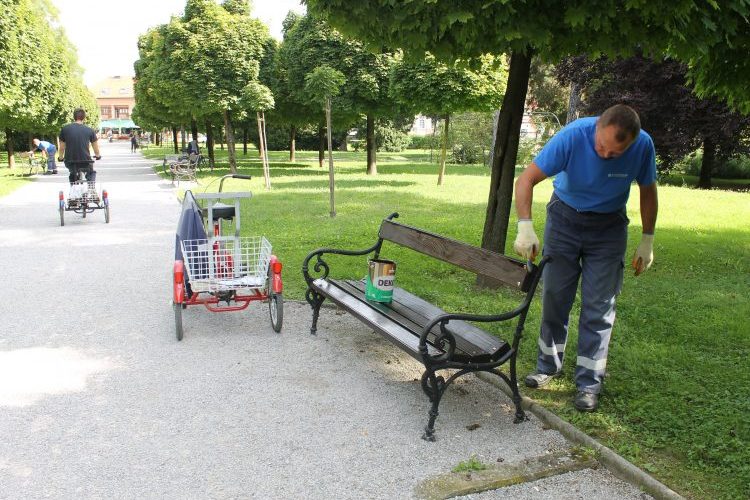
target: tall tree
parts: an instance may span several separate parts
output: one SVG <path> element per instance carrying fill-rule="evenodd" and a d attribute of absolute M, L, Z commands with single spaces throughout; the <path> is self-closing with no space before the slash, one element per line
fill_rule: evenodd
<path fill-rule="evenodd" d="M 83 107 L 89 111 L 91 122 L 98 123 L 98 112 L 93 97 L 84 87 L 75 52 L 62 30 L 57 27 L 56 14 L 50 3 L 43 0 L 1 0 L 0 5 L 0 54 L 0 128 L 5 130 L 9 155 L 8 160 L 9 166 L 13 166 L 13 135 L 18 132 L 39 133 L 53 133 L 66 121 L 71 120 L 73 107 Z"/>
<path fill-rule="evenodd" d="M 319 66 L 326 65 L 342 73 L 346 78 L 335 101 L 332 118 L 334 124 L 346 128 L 355 123 L 361 114 L 367 115 L 368 137 L 367 145 L 368 157 L 367 173 L 377 174 L 374 133 L 374 118 L 390 113 L 394 107 L 388 98 L 389 73 L 392 57 L 386 54 L 374 54 L 366 49 L 361 42 L 344 36 L 320 18 L 310 15 L 306 15 L 299 19 L 293 19 L 290 27 L 279 50 L 279 56 L 286 80 L 286 95 L 291 96 L 293 102 L 305 103 L 304 88 L 305 78 Z M 322 124 L 323 118 L 321 110 L 308 105 L 303 108 L 312 116 L 318 116 L 317 122 Z"/>
<path fill-rule="evenodd" d="M 271 67 L 271 72 L 263 73 L 264 63 L 261 64 L 261 82 L 268 86 L 275 97 L 276 105 L 271 118 L 285 124 L 289 127 L 289 143 L 290 161 L 295 162 L 296 136 L 297 130 L 307 125 L 313 124 L 312 117 L 314 113 L 304 101 L 300 101 L 303 97 L 291 83 L 289 77 L 289 68 L 295 64 L 294 52 L 289 49 L 289 44 L 282 44 L 275 52 Z M 282 33 L 286 41 L 290 31 L 300 20 L 302 16 L 291 10 L 282 23 Z M 266 80 L 263 75 L 267 74 Z"/>
<path fill-rule="evenodd" d="M 246 112 L 241 106 L 242 91 L 251 82 L 258 80 L 260 61 L 263 56 L 263 46 L 269 36 L 267 27 L 259 21 L 250 17 L 242 2 L 228 2 L 221 6 L 210 0 L 187 0 L 183 18 L 173 18 L 163 29 L 163 54 L 169 55 L 164 61 L 157 63 L 156 76 L 153 81 L 157 100 L 170 109 L 181 109 L 190 110 L 191 118 L 204 119 L 220 114 L 223 122 L 231 172 L 237 171 L 234 130 L 234 118 L 242 119 Z"/>
<path fill-rule="evenodd" d="M 735 69 L 723 68 L 716 83 L 702 78 L 712 67 L 721 66 L 721 60 L 711 55 L 714 48 L 726 50 L 738 67 L 747 68 L 748 11 L 750 6 L 747 0 L 728 0 L 720 6 L 715 2 L 637 2 L 623 3 L 615 0 L 570 2 L 559 0 L 474 0 L 463 2 L 438 2 L 427 0 L 395 3 L 390 0 L 372 0 L 353 2 L 346 0 L 305 0 L 310 12 L 326 16 L 333 26 L 378 48 L 399 48 L 418 57 L 427 50 L 445 61 L 477 56 L 487 53 L 510 53 L 510 62 L 507 89 L 497 124 L 492 159 L 492 177 L 482 242 L 482 247 L 504 252 L 511 206 L 514 172 L 532 58 L 535 53 L 551 62 L 583 51 L 613 55 L 630 55 L 636 43 L 648 54 L 669 50 L 684 60 L 693 59 L 696 81 L 705 88 L 747 96 L 746 77 L 728 75 Z"/>
<path fill-rule="evenodd" d="M 334 181 L 334 168 L 332 152 L 332 106 L 331 102 L 332 98 L 339 94 L 342 85 L 346 80 L 344 76 L 341 72 L 326 65 L 322 65 L 307 74 L 305 81 L 305 86 L 304 90 L 309 101 L 324 108 L 326 118 L 327 140 L 329 160 L 329 182 L 330 204 L 330 217 L 336 217 L 334 195 L 335 186 Z"/>
<path fill-rule="evenodd" d="M 458 61 L 448 64 L 438 61 L 430 54 L 426 54 L 423 60 L 415 62 L 401 59 L 393 68 L 391 75 L 391 96 L 405 106 L 410 107 L 413 111 L 427 115 L 438 115 L 444 119 L 443 134 L 438 181 L 438 186 L 443 184 L 450 119 L 451 114 L 466 111 L 486 111 L 497 109 L 502 101 L 507 74 L 502 59 L 486 55 L 481 57 L 471 65 L 466 61 Z"/>

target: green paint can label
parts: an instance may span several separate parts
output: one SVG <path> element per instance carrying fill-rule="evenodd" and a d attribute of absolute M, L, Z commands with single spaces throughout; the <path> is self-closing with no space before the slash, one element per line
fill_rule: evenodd
<path fill-rule="evenodd" d="M 366 283 L 365 296 L 367 300 L 384 303 L 389 303 L 392 301 L 396 267 L 396 263 L 390 260 L 374 259 L 368 260 L 368 273 L 366 279 Z"/>

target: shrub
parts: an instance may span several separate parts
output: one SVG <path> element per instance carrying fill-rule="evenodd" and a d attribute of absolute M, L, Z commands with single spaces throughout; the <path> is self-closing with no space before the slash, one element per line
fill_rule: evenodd
<path fill-rule="evenodd" d="M 452 150 L 452 162 L 458 164 L 474 164 L 485 163 L 485 152 L 477 146 L 469 144 L 465 145 L 461 144 L 454 144 Z"/>
<path fill-rule="evenodd" d="M 711 177 L 726 179 L 750 179 L 750 156 L 745 155 L 741 155 L 725 161 L 717 161 L 711 173 Z M 699 176 L 701 171 L 703 156 L 702 150 L 697 150 L 684 158 L 676 164 L 676 170 L 680 171 L 688 175 Z"/>
<path fill-rule="evenodd" d="M 405 133 L 391 126 L 376 124 L 375 131 L 375 136 L 377 151 L 394 152 L 400 152 L 407 148 L 410 142 L 409 136 Z"/>
<path fill-rule="evenodd" d="M 410 149 L 434 149 L 438 147 L 440 143 L 439 141 L 439 137 L 431 135 L 421 136 L 413 135 L 415 136 L 410 136 L 410 142 L 407 147 Z"/>

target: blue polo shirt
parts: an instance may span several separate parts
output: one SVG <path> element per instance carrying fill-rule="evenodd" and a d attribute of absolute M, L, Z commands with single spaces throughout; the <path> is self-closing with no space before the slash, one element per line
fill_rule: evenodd
<path fill-rule="evenodd" d="M 595 148 L 595 128 L 598 117 L 588 117 L 573 121 L 550 139 L 533 162 L 549 177 L 555 177 L 553 181 L 554 191 L 563 202 L 579 211 L 588 211 L 608 214 L 625 208 L 630 193 L 631 183 L 635 180 L 639 185 L 648 186 L 656 181 L 655 149 L 651 137 L 642 130 L 636 139 L 620 157 L 605 160 L 597 155 Z"/>

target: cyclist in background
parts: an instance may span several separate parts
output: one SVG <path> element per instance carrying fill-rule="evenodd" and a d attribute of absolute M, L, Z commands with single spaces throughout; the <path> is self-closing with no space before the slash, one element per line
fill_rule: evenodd
<path fill-rule="evenodd" d="M 74 111 L 74 122 L 64 126 L 59 134 L 60 146 L 59 161 L 64 161 L 66 167 L 69 171 L 69 180 L 71 185 L 77 180 L 79 170 L 85 172 L 86 182 L 94 182 L 96 178 L 96 172 L 93 167 L 94 161 L 91 156 L 89 146 L 94 150 L 96 161 L 101 159 L 96 131 L 83 124 L 86 114 L 84 110 L 79 108 Z"/>

